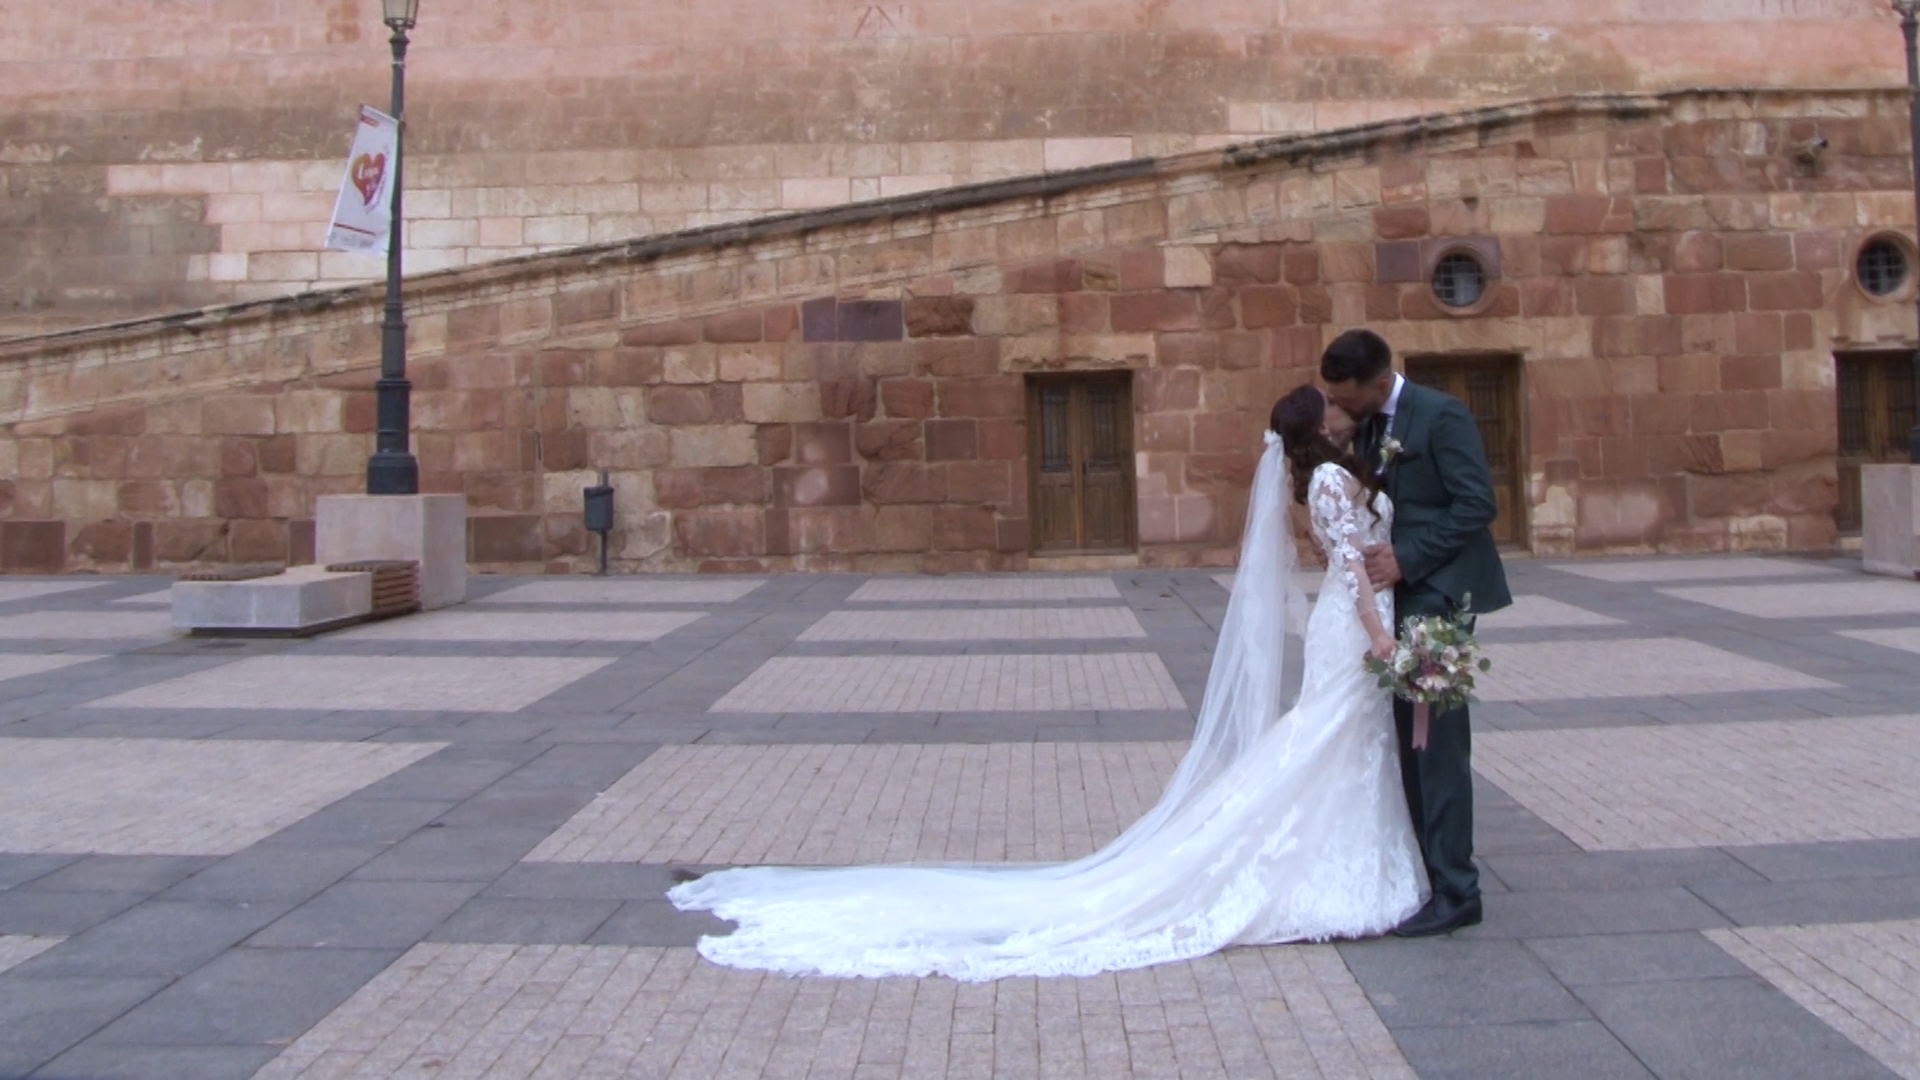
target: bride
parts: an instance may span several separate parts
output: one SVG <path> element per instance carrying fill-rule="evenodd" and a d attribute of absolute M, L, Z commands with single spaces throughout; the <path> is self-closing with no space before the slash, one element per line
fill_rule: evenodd
<path fill-rule="evenodd" d="M 731 935 L 704 937 L 698 951 L 713 962 L 735 967 L 847 977 L 944 975 L 969 982 L 1021 976 L 1078 976 L 1189 959 L 1233 945 L 1325 940 L 1383 934 L 1421 908 L 1427 881 L 1401 789 L 1390 699 L 1363 670 L 1363 654 L 1391 650 L 1392 596 L 1371 591 L 1360 552 L 1390 535 L 1391 506 L 1350 450 L 1354 421 L 1310 385 L 1278 400 L 1254 480 L 1242 554 L 1190 749 L 1157 805 L 1104 849 L 1071 863 L 729 869 L 679 885 L 667 895 L 678 908 L 709 910 L 740 925 Z M 1304 670 L 1297 702 L 1287 710 L 1282 699 L 1284 637 L 1304 602 L 1294 585 L 1288 494 L 1308 507 L 1313 536 L 1329 566 L 1306 626 Z"/>

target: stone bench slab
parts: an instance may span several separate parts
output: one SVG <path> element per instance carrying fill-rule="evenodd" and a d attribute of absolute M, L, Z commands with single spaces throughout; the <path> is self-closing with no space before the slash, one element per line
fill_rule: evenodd
<path fill-rule="evenodd" d="M 372 610 L 372 574 L 365 572 L 333 572 L 317 566 L 298 566 L 280 574 L 237 581 L 177 581 L 171 588 L 172 623 L 176 629 L 197 633 L 311 634 L 345 625 L 367 617 Z"/>

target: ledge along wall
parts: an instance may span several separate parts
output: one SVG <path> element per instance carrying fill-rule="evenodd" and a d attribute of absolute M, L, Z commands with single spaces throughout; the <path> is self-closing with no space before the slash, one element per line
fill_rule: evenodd
<path fill-rule="evenodd" d="M 1911 293 L 1874 300 L 1851 280 L 1853 250 L 1868 235 L 1913 230 L 1904 93 L 1837 91 L 1702 91 L 1565 98 L 1269 140 L 827 209 L 425 275 L 407 284 L 415 446 L 425 489 L 468 496 L 471 562 L 478 571 L 586 571 L 597 561 L 581 522 L 581 491 L 608 468 L 618 504 L 611 557 L 616 570 L 987 570 L 1029 565 L 1026 378 L 1038 372 L 1129 372 L 1140 565 L 1221 565 L 1233 561 L 1264 416 L 1275 396 L 1310 377 L 1324 343 L 1347 326 L 1374 326 L 1405 356 L 1518 358 L 1522 399 L 1525 538 L 1539 553 L 1812 549 L 1835 542 L 1835 348 L 1914 345 Z M 178 569 L 212 562 L 310 559 L 315 497 L 359 490 L 372 440 L 381 292 L 369 285 L 0 343 L 0 486 L 0 568 L 11 571 Z M 1439 307 L 1423 276 L 1433 253 L 1457 242 L 1479 251 L 1495 272 L 1486 302 L 1465 316 Z M 1829 146 L 1809 164 L 1794 149 L 1817 135 Z"/>

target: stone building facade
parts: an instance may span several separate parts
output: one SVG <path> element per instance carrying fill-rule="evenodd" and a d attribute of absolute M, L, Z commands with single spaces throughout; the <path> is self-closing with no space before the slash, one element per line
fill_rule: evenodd
<path fill-rule="evenodd" d="M 408 265 L 424 272 L 946 187 L 1211 148 L 1262 136 L 1330 131 L 1379 120 L 1572 93 L 1656 91 L 1695 86 L 1895 86 L 1902 74 L 1898 32 L 1882 0 L 1436 0 L 1414 7 L 1385 0 L 957 0 L 622 0 L 564 4 L 426 0 L 409 61 Z M 0 339 L 379 278 L 380 261 L 321 249 L 358 104 L 387 101 L 387 49 L 378 0 L 323 0 L 301 4 L 157 4 L 142 0 L 14 4 L 0 56 Z"/>
<path fill-rule="evenodd" d="M 611 562 L 620 570 L 824 568 L 955 571 L 1046 566 L 1054 551 L 1121 550 L 1108 563 L 1166 566 L 1231 562 L 1267 405 L 1310 375 L 1325 341 L 1349 326 L 1374 326 L 1421 377 L 1511 396 L 1476 408 L 1509 453 L 1511 539 L 1538 552 L 1813 549 L 1835 542 L 1843 408 L 1836 358 L 1914 346 L 1912 221 L 1904 94 L 1885 91 L 1754 91 L 1582 96 L 1246 143 L 435 273 L 408 286 L 415 442 L 425 489 L 467 494 L 472 564 L 495 571 L 581 570 L 595 561 L 579 495 L 606 468 L 617 493 Z M 0 568 L 15 571 L 159 569 L 310 557 L 315 496 L 359 490 L 371 439 L 381 294 L 362 286 L 0 345 Z M 1877 241 L 1905 260 L 1905 276 L 1879 294 L 1861 286 L 1859 250 Z M 1060 526 L 1094 528 L 1116 498 L 1127 534 L 1121 543 L 1060 543 Z M 1478 268 L 1480 289 L 1443 303 L 1433 282 L 1449 256 Z"/>

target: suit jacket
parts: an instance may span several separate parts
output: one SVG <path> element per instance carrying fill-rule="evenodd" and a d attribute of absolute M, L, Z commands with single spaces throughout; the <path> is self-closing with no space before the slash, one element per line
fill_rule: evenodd
<path fill-rule="evenodd" d="M 1470 596 L 1472 612 L 1487 613 L 1510 605 L 1511 596 L 1490 526 L 1497 515 L 1497 501 L 1481 435 L 1467 407 L 1452 395 L 1407 381 L 1386 435 L 1400 442 L 1400 451 L 1384 467 L 1383 486 L 1395 504 L 1392 543 L 1402 575 L 1401 606 L 1410 614 L 1431 609 L 1440 614 Z M 1376 466 L 1382 447 L 1372 446 Z"/>

